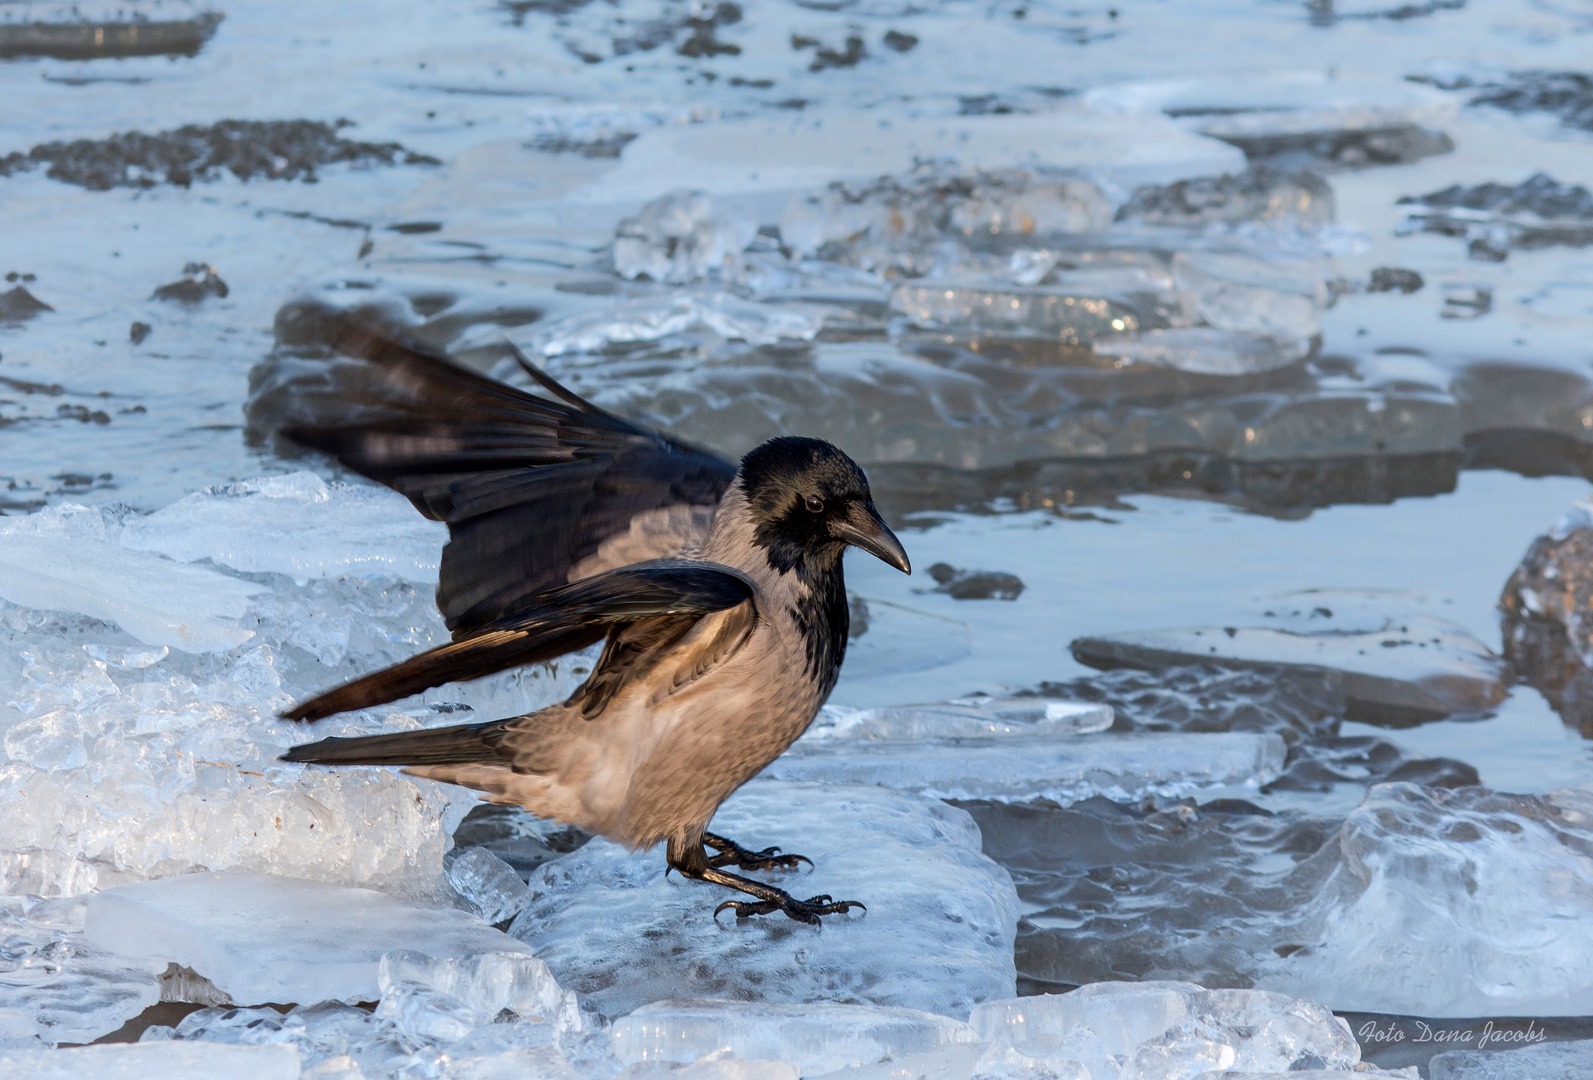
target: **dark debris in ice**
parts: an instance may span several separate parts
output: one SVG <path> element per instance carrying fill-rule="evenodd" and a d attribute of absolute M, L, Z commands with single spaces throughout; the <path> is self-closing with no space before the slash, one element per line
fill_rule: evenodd
<path fill-rule="evenodd" d="M 1411 207 L 1401 233 L 1428 232 L 1466 240 L 1470 257 L 1482 261 L 1503 262 L 1513 248 L 1527 250 L 1557 245 L 1585 247 L 1593 243 L 1593 193 L 1583 186 L 1562 183 L 1541 172 L 1516 185 L 1486 183 L 1467 187 L 1459 184 L 1423 195 L 1400 197 L 1398 204 Z"/>
<path fill-rule="evenodd" d="M 33 296 L 24 286 L 19 284 L 0 294 L 0 324 L 12 324 L 24 321 L 42 313 L 53 311 L 54 308 Z"/>
<path fill-rule="evenodd" d="M 955 600 L 984 600 L 989 599 L 1016 600 L 1025 588 L 1024 583 L 1014 574 L 999 571 L 971 570 L 960 569 L 945 563 L 937 563 L 929 567 L 928 572 L 937 585 L 933 592 L 949 594 Z"/>
<path fill-rule="evenodd" d="M 206 263 L 192 262 L 185 264 L 182 278 L 158 287 L 153 292 L 151 299 L 190 304 L 198 303 L 211 296 L 223 298 L 229 295 L 229 288 L 213 266 Z M 135 344 L 141 342 L 150 329 L 147 325 L 135 323 L 130 335 Z M 137 329 L 143 327 L 142 333 Z"/>
<path fill-rule="evenodd" d="M 152 56 L 195 56 L 209 40 L 225 16 L 218 11 L 195 11 L 187 18 L 151 19 L 141 11 L 108 19 L 78 18 L 28 20 L 29 7 L 23 7 L 22 19 L 0 22 L 0 58 L 39 56 L 65 60 L 86 60 L 117 57 Z"/>
<path fill-rule="evenodd" d="M 1298 133 L 1245 135 L 1212 132 L 1213 136 L 1238 147 L 1252 164 L 1269 166 L 1283 170 L 1320 169 L 1331 170 L 1402 164 L 1453 152 L 1454 141 L 1444 132 L 1409 124 L 1396 124 L 1378 128 L 1345 129 Z"/>
<path fill-rule="evenodd" d="M 1414 270 L 1392 267 L 1377 267 L 1372 270 L 1364 291 L 1369 293 L 1398 292 L 1407 295 L 1418 291 L 1426 284 L 1421 274 Z"/>
<path fill-rule="evenodd" d="M 1459 10 L 1465 7 L 1466 0 L 1390 0 L 1386 7 L 1374 7 L 1369 10 L 1359 5 L 1352 10 L 1339 10 L 1341 5 L 1334 0 L 1306 0 L 1306 6 L 1312 25 L 1329 27 L 1342 20 L 1377 20 L 1402 21 L 1435 15 L 1440 12 Z"/>
<path fill-rule="evenodd" d="M 266 179 L 316 181 L 318 167 L 334 164 L 356 165 L 439 164 L 437 159 L 405 149 L 401 144 L 360 142 L 344 138 L 338 132 L 352 122 L 227 120 L 209 125 L 189 125 L 156 134 L 129 132 L 97 140 L 88 139 L 40 144 L 27 153 L 15 152 L 0 158 L 0 177 L 45 166 L 48 177 L 101 192 L 120 186 L 146 188 L 165 183 L 186 187 L 197 181 L 214 181 L 227 171 L 241 180 Z"/>
<path fill-rule="evenodd" d="M 1115 214 L 1118 221 L 1137 221 L 1156 226 L 1204 226 L 1215 223 L 1236 224 L 1245 222 L 1294 220 L 1302 225 L 1329 224 L 1334 219 L 1334 202 L 1331 187 L 1319 176 L 1307 170 L 1287 171 L 1260 166 L 1239 174 L 1183 180 L 1167 185 L 1140 186 Z"/>
<path fill-rule="evenodd" d="M 1511 73 L 1504 81 L 1480 83 L 1481 92 L 1470 100 L 1470 105 L 1496 107 L 1517 115 L 1539 112 L 1554 114 L 1567 127 L 1593 131 L 1593 76 L 1586 73 L 1530 70 Z M 1457 89 L 1477 85 L 1465 79 L 1443 84 L 1444 89 Z"/>

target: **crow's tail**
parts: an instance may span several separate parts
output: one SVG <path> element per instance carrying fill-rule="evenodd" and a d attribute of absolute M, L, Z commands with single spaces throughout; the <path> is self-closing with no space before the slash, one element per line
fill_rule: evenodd
<path fill-rule="evenodd" d="M 510 764 L 514 754 L 502 745 L 510 720 L 489 722 L 354 738 L 330 738 L 292 748 L 280 759 L 289 762 L 328 765 L 361 765 L 384 766 L 467 764 Z"/>

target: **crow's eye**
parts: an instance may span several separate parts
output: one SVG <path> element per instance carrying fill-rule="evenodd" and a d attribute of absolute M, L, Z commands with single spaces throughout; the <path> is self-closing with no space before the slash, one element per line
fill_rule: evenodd
<path fill-rule="evenodd" d="M 822 513 L 824 509 L 824 504 L 822 500 L 816 496 L 806 496 L 805 505 L 808 510 L 813 513 Z"/>

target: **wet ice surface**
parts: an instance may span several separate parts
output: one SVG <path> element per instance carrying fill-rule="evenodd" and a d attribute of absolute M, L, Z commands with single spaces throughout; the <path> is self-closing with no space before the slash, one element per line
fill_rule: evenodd
<path fill-rule="evenodd" d="M 320 311 L 353 306 L 517 379 L 506 335 L 585 394 L 734 455 L 783 430 L 833 437 L 867 466 L 916 563 L 966 578 L 901 578 L 855 559 L 855 630 L 835 707 L 775 772 L 958 797 L 1016 878 L 1017 974 L 1028 989 L 1101 978 L 1271 986 L 1337 1007 L 1431 1015 L 1587 1012 L 1585 535 L 1550 528 L 1584 494 L 1592 388 L 1584 365 L 1590 314 L 1584 21 L 1552 4 L 227 6 L 222 22 L 167 0 L 149 17 L 189 21 L 177 57 L 0 61 L 0 83 L 28 107 L 0 119 L 0 1036 L 78 1042 L 109 1030 L 180 984 L 160 962 L 117 959 L 85 937 L 81 896 L 192 870 L 280 874 L 428 903 L 485 931 L 542 902 L 524 882 L 580 867 L 632 867 L 641 905 L 665 885 L 657 855 L 634 856 L 386 771 L 315 773 L 272 760 L 305 736 L 273 715 L 285 703 L 445 638 L 428 596 L 441 532 L 384 491 L 342 485 L 322 461 L 278 455 L 268 428 L 313 404 Z M 171 1034 L 190 1041 L 291 1043 L 314 1075 L 613 1075 L 623 1059 L 565 1041 L 544 1020 L 493 1023 L 455 974 L 404 968 L 383 993 L 385 1013 L 202 1009 Z M 322 724 L 317 736 L 493 718 L 559 698 L 583 659 Z M 672 880 L 681 941 L 762 940 L 807 932 L 753 926 L 689 937 L 717 890 Z M 1369 673 L 1385 688 L 1440 689 L 1446 719 L 1366 709 Z M 1366 642 L 1378 669 L 1340 655 L 1325 671 L 1256 645 Z M 1071 641 L 1135 638 L 1137 670 L 1091 671 Z M 1144 636 L 1172 626 L 1219 633 L 1224 667 Z M 962 1078 L 974 1062 L 901 1047 L 912 1063 L 852 1066 Z M 1177 1076 L 1222 1058 L 1211 1021 L 1191 1019 Z M 979 1075 L 1029 1075 L 1051 1053 L 980 1052 Z M 823 888 L 872 890 L 891 865 L 840 873 Z M 877 909 L 822 933 L 890 935 Z M 689 1075 L 740 1076 L 754 1044 Z M 1440 622 L 1445 662 L 1408 663 Z M 65 20 L 59 4 L 7 5 L 34 22 Z M 944 1002 L 948 981 L 924 976 L 905 992 Z M 131 51 L 110 20 L 94 55 Z M 1516 663 L 1530 685 L 1501 686 L 1494 660 Z M 0 22 L 0 51 L 13 53 L 18 12 Z"/>

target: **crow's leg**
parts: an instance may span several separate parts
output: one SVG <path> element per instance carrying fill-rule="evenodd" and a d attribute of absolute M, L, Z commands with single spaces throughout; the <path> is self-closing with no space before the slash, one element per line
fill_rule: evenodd
<path fill-rule="evenodd" d="M 798 863 L 806 863 L 811 867 L 813 862 L 802 855 L 780 854 L 781 848 L 769 847 L 757 852 L 749 851 L 734 841 L 705 831 L 702 836 L 703 843 L 715 849 L 718 853 L 708 857 L 708 866 L 715 868 L 733 865 L 741 869 L 771 869 L 796 870 Z"/>
<path fill-rule="evenodd" d="M 670 839 L 667 855 L 669 866 L 688 878 L 725 886 L 756 897 L 756 902 L 726 901 L 714 910 L 714 917 L 726 909 L 733 910 L 738 919 L 781 911 L 791 918 L 805 923 L 818 924 L 820 915 L 845 913 L 854 908 L 867 909 L 858 901 L 835 901 L 828 895 L 814 896 L 803 902 L 776 887 L 724 871 L 711 863 L 701 839 L 694 837 L 689 841 Z"/>

